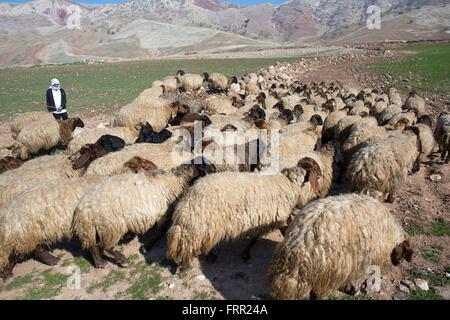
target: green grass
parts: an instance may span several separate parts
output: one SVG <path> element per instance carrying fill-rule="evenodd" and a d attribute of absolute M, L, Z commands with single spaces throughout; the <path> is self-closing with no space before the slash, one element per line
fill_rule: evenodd
<path fill-rule="evenodd" d="M 433 246 L 422 249 L 422 250 L 421 254 L 423 258 L 433 263 L 440 263 L 443 249 L 442 247 L 437 245 L 433 245 Z"/>
<path fill-rule="evenodd" d="M 424 227 L 418 226 L 409 226 L 405 227 L 406 232 L 412 235 L 417 235 L 421 234 L 429 236 L 434 236 L 439 237 L 450 236 L 450 223 L 440 218 L 439 218 L 426 229 Z"/>
<path fill-rule="evenodd" d="M 50 299 L 60 294 L 61 289 L 66 283 L 69 275 L 54 273 L 50 270 L 46 270 L 40 274 L 37 278 L 34 277 L 32 278 L 33 286 L 26 291 L 25 295 L 19 298 L 21 300 L 35 300 Z"/>
<path fill-rule="evenodd" d="M 117 270 L 113 270 L 105 277 L 99 281 L 92 284 L 86 289 L 86 292 L 90 294 L 97 290 L 101 290 L 103 292 L 107 292 L 108 289 L 117 283 L 124 280 L 126 277 L 124 272 L 122 271 Z"/>
<path fill-rule="evenodd" d="M 412 281 L 414 282 L 415 279 L 419 278 L 425 280 L 433 287 L 438 287 L 443 286 L 450 285 L 450 280 L 445 274 L 445 272 L 438 274 L 413 270 L 408 278 Z"/>
<path fill-rule="evenodd" d="M 18 276 L 11 280 L 8 284 L 1 288 L 2 291 L 6 290 L 7 291 L 18 289 L 23 287 L 29 284 L 33 281 L 33 276 L 32 274 L 28 274 L 26 275 Z"/>
<path fill-rule="evenodd" d="M 83 256 L 78 256 L 73 261 L 75 265 L 77 265 L 80 269 L 82 273 L 87 273 L 92 267 L 92 265 L 90 261 L 88 260 Z"/>
<path fill-rule="evenodd" d="M 142 263 L 142 267 L 139 266 L 138 277 L 134 281 L 134 282 L 126 291 L 130 298 L 134 300 L 145 300 L 149 298 L 149 293 L 158 294 L 161 290 L 161 284 L 162 280 L 161 273 L 161 269 L 157 266 L 148 266 L 144 263 Z"/>
<path fill-rule="evenodd" d="M 444 298 L 438 293 L 437 293 L 435 289 L 430 289 L 429 291 L 425 291 L 419 288 L 418 288 L 410 294 L 408 298 L 408 300 L 441 300 Z"/>
<path fill-rule="evenodd" d="M 58 78 L 67 94 L 69 111 L 78 111 L 95 108 L 105 112 L 114 107 L 121 106 L 129 102 L 145 89 L 150 87 L 153 81 L 160 79 L 168 75 L 175 75 L 178 68 L 190 72 L 200 73 L 207 72 L 219 72 L 231 75 L 242 75 L 249 72 L 253 72 L 280 61 L 294 62 L 300 58 L 256 58 L 254 59 L 243 59 L 161 60 L 96 64 L 92 65 L 84 64 L 49 65 L 26 68 L 14 68 L 0 69 L 0 115 L 10 116 L 15 113 L 30 111 L 46 110 L 45 101 L 45 92 L 52 78 Z"/>
<path fill-rule="evenodd" d="M 400 50 L 418 52 L 415 56 L 399 60 L 373 64 L 369 66 L 369 71 L 385 74 L 389 74 L 393 77 L 394 81 L 393 85 L 403 90 L 407 91 L 408 86 L 422 93 L 447 94 L 450 87 L 450 44 L 436 44 L 428 45 L 409 45 L 401 48 Z M 410 82 L 403 82 L 402 79 L 408 79 Z"/>

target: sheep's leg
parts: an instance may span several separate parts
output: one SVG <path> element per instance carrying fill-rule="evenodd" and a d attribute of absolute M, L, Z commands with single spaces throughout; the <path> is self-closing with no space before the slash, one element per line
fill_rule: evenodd
<path fill-rule="evenodd" d="M 114 258 L 121 268 L 122 267 L 128 267 L 128 259 L 121 253 L 120 252 L 113 249 L 107 249 L 106 252 L 110 253 Z"/>
<path fill-rule="evenodd" d="M 97 248 L 96 246 L 89 249 L 90 252 L 94 261 L 94 264 L 96 268 L 105 268 L 106 264 L 107 264 L 105 260 L 102 259 L 101 253 L 98 247 Z"/>
<path fill-rule="evenodd" d="M 393 192 L 389 193 L 389 194 L 386 201 L 389 203 L 394 203 L 396 198 L 395 195 L 395 194 L 396 193 Z"/>
<path fill-rule="evenodd" d="M 251 258 L 250 251 L 251 253 L 251 250 L 256 243 L 258 239 L 259 236 L 255 236 L 257 237 L 252 238 L 250 242 L 244 250 L 242 251 L 241 256 L 244 261 L 244 262 L 248 262 Z"/>
<path fill-rule="evenodd" d="M 183 260 L 181 264 L 177 269 L 177 272 L 175 273 L 182 273 L 186 271 L 190 268 L 190 261 L 191 263 L 190 259 L 186 259 L 188 260 Z"/>
<path fill-rule="evenodd" d="M 8 264 L 2 272 L 0 272 L 0 277 L 3 281 L 7 281 L 9 279 L 13 276 L 13 272 L 12 274 L 13 269 L 16 264 L 16 260 L 14 256 L 12 255 L 10 255 Z"/>
<path fill-rule="evenodd" d="M 54 266 L 58 264 L 59 260 L 59 259 L 51 254 L 48 249 L 43 247 L 44 246 L 39 246 L 35 249 L 34 254 L 35 252 L 35 257 L 37 258 L 46 264 L 50 266 Z"/>

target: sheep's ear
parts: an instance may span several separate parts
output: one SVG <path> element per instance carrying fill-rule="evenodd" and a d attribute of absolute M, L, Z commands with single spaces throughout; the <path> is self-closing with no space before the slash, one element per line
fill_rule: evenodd
<path fill-rule="evenodd" d="M 297 166 L 303 168 L 307 173 L 305 180 L 305 182 L 310 182 L 311 185 L 313 190 L 316 195 L 319 195 L 320 192 L 319 187 L 319 183 L 318 181 L 322 174 L 322 172 L 319 165 L 314 159 L 307 157 L 305 157 L 299 161 Z"/>
<path fill-rule="evenodd" d="M 137 124 L 135 127 L 136 130 L 140 132 L 142 129 L 142 124 Z"/>

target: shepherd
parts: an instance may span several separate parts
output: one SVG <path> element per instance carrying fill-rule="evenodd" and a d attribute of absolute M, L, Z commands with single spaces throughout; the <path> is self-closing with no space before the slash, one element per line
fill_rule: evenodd
<path fill-rule="evenodd" d="M 68 120 L 68 115 L 67 111 L 66 106 L 67 101 L 65 91 L 60 87 L 60 83 L 58 79 L 52 79 L 50 86 L 47 91 L 46 94 L 47 106 L 47 110 L 52 113 L 56 120 Z"/>

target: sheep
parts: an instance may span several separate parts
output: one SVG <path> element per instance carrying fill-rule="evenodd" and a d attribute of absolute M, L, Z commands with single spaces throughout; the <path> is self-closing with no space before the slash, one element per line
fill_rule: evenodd
<path fill-rule="evenodd" d="M 169 130 L 165 129 L 159 132 L 155 132 L 152 127 L 147 121 L 145 124 L 138 125 L 137 128 L 139 128 L 139 136 L 136 140 L 135 143 L 152 143 L 159 144 L 163 143 L 172 137 L 172 133 Z"/>
<path fill-rule="evenodd" d="M 420 147 L 419 151 L 420 153 L 418 161 L 423 162 L 427 161 L 428 157 L 433 151 L 436 144 L 431 126 L 431 118 L 428 116 L 422 116 L 418 121 L 418 123 L 413 127 L 417 129 L 420 142 Z"/>
<path fill-rule="evenodd" d="M 201 171 L 199 166 L 188 164 L 166 171 L 159 170 L 136 174 L 126 174 L 108 178 L 87 191 L 75 210 L 73 221 L 73 230 L 80 240 L 83 248 L 88 249 L 92 254 L 96 268 L 104 268 L 106 263 L 100 256 L 100 249 L 113 250 L 123 236 L 129 232 L 140 234 L 147 232 L 150 228 L 156 225 L 161 226 L 168 217 L 171 207 L 177 200 L 192 181 L 202 175 L 207 173 Z M 122 266 L 127 266 L 126 257 L 114 250 L 116 261 Z"/>
<path fill-rule="evenodd" d="M 0 249 L 0 267 L 3 277 L 11 276 L 16 258 L 26 255 L 34 251 L 36 256 L 47 264 L 55 266 L 59 260 L 42 247 L 66 239 L 72 239 L 71 227 L 75 208 L 86 191 L 91 187 L 102 180 L 98 176 L 90 178 L 58 179 L 33 186 L 22 193 L 12 202 L 8 208 L 0 217 L 0 237 L 2 245 Z"/>
<path fill-rule="evenodd" d="M 202 156 L 205 162 L 213 164 L 215 167 L 217 172 L 231 171 L 236 172 L 252 172 L 260 165 L 261 159 L 265 156 L 266 146 L 263 141 L 258 139 L 248 141 L 244 144 L 240 144 L 222 145 L 217 143 L 213 140 L 202 140 Z"/>
<path fill-rule="evenodd" d="M 114 127 L 110 128 L 97 128 L 87 129 L 77 135 L 72 139 L 68 145 L 67 150 L 68 155 L 72 155 L 79 151 L 84 145 L 91 144 L 95 143 L 100 138 L 105 135 L 115 136 L 120 138 L 124 140 L 127 146 L 133 144 L 138 137 L 136 131 L 127 127 Z"/>
<path fill-rule="evenodd" d="M 225 98 L 219 98 L 215 97 L 206 101 L 206 106 L 208 111 L 213 113 L 218 114 L 230 115 L 236 113 L 238 109 L 233 106 L 233 101 L 229 99 Z"/>
<path fill-rule="evenodd" d="M 0 159 L 0 174 L 1 174 L 7 171 L 19 168 L 22 165 L 23 161 L 19 160 L 14 157 L 10 156 L 7 156 Z"/>
<path fill-rule="evenodd" d="M 17 115 L 12 119 L 10 128 L 12 133 L 12 138 L 16 139 L 21 130 L 29 124 L 33 122 L 40 121 L 49 121 L 54 119 L 53 115 L 51 113 L 47 112 L 40 111 L 38 112 L 29 112 L 21 113 Z"/>
<path fill-rule="evenodd" d="M 378 122 L 380 126 L 383 126 L 387 124 L 391 118 L 400 113 L 402 113 L 402 108 L 396 105 L 390 105 L 384 109 L 377 117 Z"/>
<path fill-rule="evenodd" d="M 208 86 L 211 91 L 216 92 L 223 92 L 227 90 L 229 86 L 230 82 L 230 79 L 226 76 L 219 73 L 212 73 L 210 76 L 208 73 L 204 73 L 203 75 L 206 82 L 208 82 Z"/>
<path fill-rule="evenodd" d="M 370 113 L 369 113 L 371 116 L 378 117 L 384 109 L 386 109 L 388 105 L 388 103 L 382 98 L 377 99 L 377 100 L 372 108 L 370 108 Z"/>
<path fill-rule="evenodd" d="M 184 269 L 188 267 L 192 259 L 201 253 L 214 259 L 214 255 L 210 253 L 213 247 L 223 241 L 231 241 L 248 236 L 257 237 L 270 231 L 284 227 L 294 207 L 304 205 L 317 196 L 317 179 L 321 174 L 318 165 L 311 166 L 307 164 L 305 169 L 300 166 L 284 170 L 280 173 L 272 174 L 238 173 L 216 173 L 197 181 L 188 191 L 176 206 L 172 217 L 173 223 L 168 232 L 167 237 L 168 246 L 167 253 L 167 258 L 181 263 L 180 269 Z M 249 259 L 249 250 L 254 241 L 242 254 L 244 259 Z M 309 192 L 313 187 L 315 192 Z"/>
<path fill-rule="evenodd" d="M 245 87 L 245 94 L 246 96 L 253 95 L 258 95 L 261 89 L 260 86 L 254 83 L 248 83 Z"/>
<path fill-rule="evenodd" d="M 162 84 L 163 92 L 164 94 L 176 92 L 178 88 L 178 85 L 177 78 L 173 76 L 168 76 L 164 78 L 163 77 Z"/>
<path fill-rule="evenodd" d="M 397 107 L 401 107 L 403 106 L 403 102 L 400 94 L 398 93 L 396 88 L 390 87 L 388 90 L 388 95 L 389 101 L 390 103 L 399 106 Z"/>
<path fill-rule="evenodd" d="M 341 120 L 346 117 L 347 117 L 347 110 L 340 110 L 338 111 L 334 111 L 329 114 L 325 119 L 322 130 L 322 143 L 326 143 L 334 139 L 334 135 L 335 129 L 340 120 Z"/>
<path fill-rule="evenodd" d="M 450 114 L 445 111 L 441 113 L 437 121 L 436 126 L 434 133 L 435 138 L 439 147 L 439 151 L 438 151 L 441 155 L 441 159 L 448 164 L 450 160 Z"/>
<path fill-rule="evenodd" d="M 148 122 L 153 126 L 154 130 L 158 132 L 166 128 L 170 120 L 176 117 L 178 109 L 170 107 L 169 101 L 161 99 L 153 99 L 151 106 L 139 103 L 135 101 L 121 108 L 116 114 L 114 120 L 114 127 L 127 127 L 133 129 L 140 123 Z"/>
<path fill-rule="evenodd" d="M 357 122 L 351 126 L 349 135 L 341 147 L 341 153 L 343 161 L 345 165 L 348 161 L 361 145 L 363 143 L 373 137 L 387 138 L 389 134 L 385 127 L 378 126 L 376 120 L 373 118 L 367 118 L 369 119 L 373 119 L 373 121 L 368 121 L 362 120 Z"/>
<path fill-rule="evenodd" d="M 416 127 L 411 127 L 402 132 L 394 131 L 386 138 L 372 138 L 362 144 L 358 151 L 352 157 L 348 166 L 348 174 L 352 191 L 367 193 L 382 200 L 388 195 L 387 202 L 394 202 L 395 198 L 394 194 L 398 189 L 406 180 L 409 171 L 416 167 L 419 157 L 422 153 L 420 134 L 420 129 Z"/>
<path fill-rule="evenodd" d="M 82 147 L 74 156 L 70 157 L 72 163 L 73 169 L 78 170 L 82 169 L 86 170 L 93 161 L 111 152 L 115 152 L 120 150 L 125 147 L 125 141 L 118 137 L 113 136 L 109 135 L 104 135 L 97 140 L 95 144 L 88 144 Z"/>
<path fill-rule="evenodd" d="M 352 125 L 362 120 L 363 119 L 362 117 L 358 115 L 353 115 L 355 116 L 348 116 L 343 118 L 336 124 L 334 132 L 334 139 L 340 143 L 343 144 L 347 138 L 350 132 Z"/>
<path fill-rule="evenodd" d="M 35 184 L 40 184 L 47 181 L 55 179 L 67 179 L 81 176 L 81 172 L 73 169 L 71 162 L 66 155 L 60 155 L 44 156 L 24 162 L 19 168 L 5 172 L 0 175 L 0 216 L 2 212 L 16 196 L 28 188 Z"/>
<path fill-rule="evenodd" d="M 59 121 L 52 119 L 49 121 L 42 121 L 32 122 L 22 129 L 17 137 L 17 141 L 13 153 L 23 160 L 27 160 L 32 155 L 44 150 L 49 150 L 59 145 L 63 145 L 64 146 L 68 144 L 76 127 L 84 127 L 83 121 L 79 118 L 71 118 L 71 119 Z"/>
<path fill-rule="evenodd" d="M 84 174 L 86 176 L 110 176 L 124 173 L 126 172 L 123 166 L 127 161 L 136 156 L 153 161 L 159 168 L 166 169 L 172 168 L 182 163 L 187 159 L 190 159 L 192 156 L 190 152 L 178 152 L 176 141 L 169 140 L 162 144 L 137 144 L 125 147 L 123 150 L 108 154 L 96 160 L 89 166 Z"/>
<path fill-rule="evenodd" d="M 391 117 L 387 123 L 386 122 L 385 127 L 390 128 L 395 128 L 395 127 L 399 122 L 402 119 L 406 119 L 407 122 L 403 121 L 405 123 L 409 123 L 407 124 L 412 125 L 416 123 L 417 119 L 415 114 L 411 112 L 400 112 L 402 113 L 398 113 Z"/>
<path fill-rule="evenodd" d="M 414 91 L 412 91 L 407 99 L 404 104 L 403 109 L 408 110 L 412 110 L 416 112 L 419 116 L 423 115 L 428 114 L 428 112 L 426 104 L 425 99 L 421 97 Z"/>
<path fill-rule="evenodd" d="M 201 89 L 203 85 L 203 83 L 205 79 L 203 75 L 195 74 L 184 73 L 184 71 L 180 70 L 177 73 L 177 80 L 179 89 L 185 92 L 189 93 L 197 91 Z"/>
<path fill-rule="evenodd" d="M 374 199 L 365 195 L 348 194 L 319 200 L 311 203 L 298 212 L 288 229 L 284 241 L 277 246 L 268 271 L 268 280 L 271 294 L 274 299 L 323 299 L 339 289 L 351 286 L 357 280 L 367 274 L 368 268 L 374 265 L 383 267 L 390 262 L 397 267 L 404 259 L 410 263 L 413 253 L 408 236 L 390 212 L 384 206 Z"/>
<path fill-rule="evenodd" d="M 281 132 L 280 136 L 279 147 L 279 157 L 283 158 L 303 152 L 315 150 L 320 138 L 320 134 L 313 124 L 312 126 L 308 128 L 302 132 Z"/>

